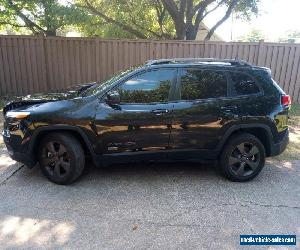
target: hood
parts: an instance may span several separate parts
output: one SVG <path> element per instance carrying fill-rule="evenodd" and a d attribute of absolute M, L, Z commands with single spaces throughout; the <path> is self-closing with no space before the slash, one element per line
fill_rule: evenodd
<path fill-rule="evenodd" d="M 3 114 L 5 115 L 7 111 L 22 107 L 29 106 L 36 104 L 64 100 L 71 99 L 79 96 L 82 92 L 96 84 L 96 82 L 92 82 L 94 83 L 83 84 L 72 86 L 61 92 L 39 93 L 24 96 L 20 97 L 16 97 L 13 101 L 9 102 L 3 109 Z"/>

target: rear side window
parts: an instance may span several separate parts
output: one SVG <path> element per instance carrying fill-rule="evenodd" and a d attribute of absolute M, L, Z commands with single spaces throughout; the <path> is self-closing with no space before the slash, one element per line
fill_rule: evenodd
<path fill-rule="evenodd" d="M 227 96 L 227 81 L 226 77 L 223 72 L 217 71 L 192 69 L 182 70 L 181 79 L 181 100 L 191 100 L 212 98 L 225 97 Z"/>
<path fill-rule="evenodd" d="M 244 95 L 255 94 L 260 92 L 260 90 L 256 83 L 254 79 L 248 75 L 240 72 L 230 72 L 230 74 L 233 84 L 234 95 Z"/>

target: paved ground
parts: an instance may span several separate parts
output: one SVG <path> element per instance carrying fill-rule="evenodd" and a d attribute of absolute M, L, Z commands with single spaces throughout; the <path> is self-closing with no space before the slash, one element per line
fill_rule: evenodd
<path fill-rule="evenodd" d="M 113 249 L 239 249 L 239 234 L 297 234 L 300 238 L 300 161 L 280 162 L 269 162 L 259 177 L 248 183 L 233 183 L 225 180 L 218 175 L 211 166 L 203 166 L 194 163 L 160 164 L 117 166 L 102 170 L 93 169 L 78 182 L 70 186 L 59 186 L 51 183 L 42 177 L 38 168 L 30 170 L 8 159 L 5 151 L 1 150 L 0 155 L 0 233 L 0 249 L 23 248 L 44 248 L 48 249 L 63 248 Z"/>

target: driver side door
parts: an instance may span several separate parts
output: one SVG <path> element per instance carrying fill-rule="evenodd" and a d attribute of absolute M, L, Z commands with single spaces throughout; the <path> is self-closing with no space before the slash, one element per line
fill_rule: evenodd
<path fill-rule="evenodd" d="M 169 144 L 169 140 L 171 128 L 171 118 L 173 109 L 172 98 L 172 94 L 177 73 L 177 69 L 157 69 L 139 73 L 123 82 L 108 92 L 108 96 L 111 93 L 118 93 L 120 98 L 120 103 L 112 105 L 107 102 L 100 103 L 95 119 L 95 123 L 97 132 L 97 148 L 104 154 L 108 154 L 143 151 L 149 152 L 168 149 Z"/>

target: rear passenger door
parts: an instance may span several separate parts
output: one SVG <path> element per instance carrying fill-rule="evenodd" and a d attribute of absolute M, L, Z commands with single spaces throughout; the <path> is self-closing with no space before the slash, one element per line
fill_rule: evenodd
<path fill-rule="evenodd" d="M 223 126 L 219 108 L 220 99 L 227 97 L 227 78 L 224 72 L 216 70 L 193 68 L 187 68 L 179 70 L 177 92 L 178 101 L 174 103 L 172 127 L 170 143 L 170 147 L 174 149 L 214 149 L 219 141 L 219 131 Z"/>

